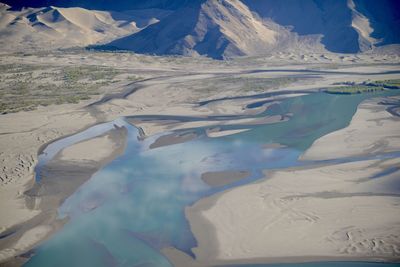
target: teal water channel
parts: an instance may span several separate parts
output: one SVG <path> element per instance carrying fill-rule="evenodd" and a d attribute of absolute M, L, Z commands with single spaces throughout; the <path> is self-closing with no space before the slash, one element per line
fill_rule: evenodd
<path fill-rule="evenodd" d="M 381 96 L 383 94 L 343 95 L 334 95 L 322 93 L 286 98 L 260 115 L 292 114 L 289 120 L 271 124 L 250 126 L 221 126 L 222 130 L 230 129 L 251 128 L 247 132 L 216 138 L 209 138 L 204 134 L 205 128 L 194 129 L 199 137 L 189 142 L 150 149 L 150 145 L 158 136 L 150 137 L 144 140 L 138 139 L 139 134 L 138 129 L 120 118 L 117 123 L 128 128 L 128 144 L 124 154 L 96 173 L 72 195 L 59 208 L 59 218 L 69 217 L 69 220 L 62 229 L 34 250 L 34 254 L 25 265 L 29 267 L 114 266 L 173 266 L 161 252 L 162 247 L 174 247 L 194 257 L 191 250 L 196 244 L 196 240 L 191 232 L 184 214 L 184 208 L 202 198 L 230 188 L 253 182 L 263 177 L 262 170 L 285 168 L 311 163 L 297 161 L 298 157 L 319 137 L 347 126 L 355 112 L 359 103 L 369 97 Z M 223 170 L 246 170 L 251 172 L 251 176 L 237 182 L 222 187 L 210 187 L 199 178 L 203 172 Z M 66 141 L 60 140 L 50 145 L 45 149 L 47 156 L 42 156 L 40 166 L 45 165 L 50 155 L 55 155 L 58 150 L 73 143 L 74 135 Z M 247 265 L 248 266 L 308 266 L 323 267 L 338 266 L 331 262 L 309 264 Z M 382 266 L 378 263 L 349 263 L 342 262 L 339 266 Z M 280 143 L 281 147 L 267 145 Z M 344 159 L 345 162 L 358 159 Z"/>

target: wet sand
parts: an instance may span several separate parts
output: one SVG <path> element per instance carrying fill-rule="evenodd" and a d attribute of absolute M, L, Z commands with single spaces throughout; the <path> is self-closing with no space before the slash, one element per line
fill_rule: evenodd
<path fill-rule="evenodd" d="M 204 173 L 201 175 L 201 179 L 207 184 L 211 186 L 216 187 L 227 185 L 241 180 L 249 176 L 251 172 L 245 171 L 218 171 L 216 172 L 208 172 Z"/>
<path fill-rule="evenodd" d="M 160 136 L 162 137 L 157 138 L 157 140 L 150 145 L 150 148 L 153 149 L 160 147 L 176 144 L 187 142 L 195 139 L 199 136 L 196 133 L 192 132 L 185 132 L 183 133 L 174 133 L 166 135 Z"/>

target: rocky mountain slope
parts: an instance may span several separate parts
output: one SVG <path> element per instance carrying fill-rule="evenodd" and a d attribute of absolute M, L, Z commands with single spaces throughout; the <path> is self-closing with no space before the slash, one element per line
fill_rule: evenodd
<path fill-rule="evenodd" d="M 116 49 L 129 50 L 139 53 L 163 55 L 174 54 L 192 56 L 202 55 L 218 59 L 250 55 L 260 55 L 281 51 L 321 51 L 326 50 L 337 53 L 354 53 L 367 51 L 379 46 L 400 43 L 400 3 L 395 0 L 271 0 L 166 0 L 134 1 L 106 0 L 93 2 L 72 0 L 48 0 L 22 1 L 12 10 L 3 5 L 0 18 L 0 45 L 5 49 L 48 48 L 95 45 L 101 49 Z M 54 3 L 68 8 L 51 7 L 18 9 L 25 5 L 36 6 Z M 82 8 L 73 6 L 103 9 L 103 11 Z"/>
<path fill-rule="evenodd" d="M 112 42 L 107 46 L 122 49 L 131 50 L 140 53 L 148 53 L 161 55 L 168 54 L 197 55 L 204 55 L 215 58 L 259 54 L 269 51 L 277 45 L 283 28 L 273 22 L 265 23 L 261 20 L 253 15 L 246 6 L 237 0 L 231 0 L 229 1 L 209 1 L 202 3 L 196 3 L 177 10 L 158 23 L 150 26 L 142 31 Z"/>

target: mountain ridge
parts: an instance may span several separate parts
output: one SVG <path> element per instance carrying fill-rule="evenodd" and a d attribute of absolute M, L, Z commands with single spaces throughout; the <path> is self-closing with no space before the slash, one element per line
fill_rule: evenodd
<path fill-rule="evenodd" d="M 369 0 L 305 0 L 301 1 L 285 0 L 200 0 L 193 1 L 178 0 L 153 0 L 149 1 L 131 1 L 129 5 L 133 10 L 113 11 L 95 10 L 78 7 L 60 7 L 50 6 L 38 8 L 24 8 L 17 10 L 4 5 L 1 9 L 0 28 L 1 44 L 8 49 L 21 49 L 31 46 L 37 48 L 89 47 L 98 49 L 129 50 L 137 53 L 163 55 L 205 56 L 217 59 L 222 59 L 240 56 L 253 56 L 282 51 L 327 51 L 337 53 L 355 53 L 367 51 L 380 46 L 400 43 L 400 17 L 399 4 L 394 0 L 373 1 Z M 33 1 L 33 5 L 44 3 L 60 3 L 65 6 L 74 5 L 88 6 L 90 1 L 80 0 Z M 105 6 L 112 2 L 107 0 L 102 0 L 88 7 Z M 21 0 L 18 8 L 27 2 Z M 144 9 L 142 7 L 157 7 Z"/>
<path fill-rule="evenodd" d="M 105 43 L 126 35 L 137 32 L 151 24 L 156 22 L 167 14 L 167 11 L 154 9 L 150 10 L 142 11 L 138 13 L 136 11 L 120 12 L 92 11 L 78 7 L 70 8 L 63 8 L 51 6 L 40 8 L 29 8 L 18 11 L 9 11 L 7 7 L 3 6 L 0 10 L 0 44 L 3 50 L 7 51 L 18 50 L 45 49 L 51 49 L 77 47 L 83 47 L 97 43 Z"/>
<path fill-rule="evenodd" d="M 253 16 L 246 6 L 237 0 L 226 1 L 207 1 L 198 5 L 186 6 L 176 11 L 158 23 L 151 26 L 136 34 L 111 42 L 108 46 L 127 50 L 131 50 L 138 53 L 151 53 L 159 55 L 168 54 L 197 55 L 203 55 L 220 59 L 224 57 L 239 56 L 260 52 L 264 52 L 269 46 L 274 44 L 276 32 L 260 21 Z"/>

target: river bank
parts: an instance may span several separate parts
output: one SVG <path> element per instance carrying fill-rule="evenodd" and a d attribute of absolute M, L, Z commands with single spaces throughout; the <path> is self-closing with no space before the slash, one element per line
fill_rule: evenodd
<path fill-rule="evenodd" d="M 73 161 L 78 173 L 82 175 L 62 194 L 57 197 L 51 196 L 47 199 L 39 194 L 34 180 L 38 153 L 45 145 L 55 140 L 75 133 L 101 122 L 110 121 L 122 116 L 160 114 L 194 116 L 234 116 L 255 115 L 264 111 L 267 105 L 251 109 L 245 107 L 250 103 L 249 99 L 229 100 L 218 101 L 204 105 L 199 105 L 200 100 L 208 100 L 220 97 L 240 96 L 244 93 L 237 89 L 245 83 L 261 80 L 265 82 L 276 79 L 284 80 L 291 75 L 300 75 L 302 69 L 306 67 L 308 76 L 321 75 L 276 88 L 273 87 L 261 90 L 299 90 L 310 89 L 314 91 L 324 85 L 330 85 L 334 82 L 350 79 L 361 80 L 369 78 L 368 71 L 374 71 L 372 77 L 377 79 L 396 77 L 394 73 L 384 74 L 377 73 L 377 68 L 384 72 L 398 68 L 391 64 L 371 65 L 361 69 L 362 75 L 347 72 L 348 66 L 344 66 L 341 71 L 322 73 L 313 70 L 322 66 L 331 67 L 317 62 L 306 66 L 298 65 L 251 65 L 244 66 L 242 62 L 233 64 L 202 62 L 183 62 L 178 59 L 173 63 L 167 61 L 160 63 L 149 60 L 120 63 L 119 55 L 93 54 L 83 62 L 80 53 L 68 57 L 68 63 L 60 55 L 47 57 L 51 64 L 59 64 L 67 66 L 71 64 L 108 64 L 114 66 L 118 63 L 135 73 L 139 73 L 149 79 L 139 83 L 142 88 L 131 95 L 103 100 L 103 94 L 93 99 L 76 104 L 50 105 L 36 110 L 9 114 L 0 115 L 0 145 L 1 157 L 0 212 L 0 261 L 6 261 L 17 255 L 24 254 L 54 231 L 62 227 L 63 221 L 56 225 L 49 223 L 55 219 L 57 206 L 81 184 L 95 172 L 118 155 L 123 144 L 115 140 L 111 143 L 104 137 L 81 145 L 74 153 L 67 149 L 64 156 L 56 159 L 66 164 L 54 165 L 52 170 L 63 177 L 66 169 L 73 169 L 67 162 Z M 155 124 L 144 127 L 146 136 L 162 133 L 167 130 L 183 129 L 189 127 L 196 127 L 196 121 L 187 124 L 181 123 L 172 126 Z M 11 56 L 6 59 L 18 64 L 25 63 L 43 65 L 43 58 L 35 55 L 23 57 Z M 222 79 L 233 79 L 237 86 L 220 91 L 216 90 L 213 84 L 204 84 L 204 80 L 215 79 L 221 86 L 227 81 Z M 250 125 L 280 121 L 279 117 L 268 121 L 263 118 L 251 119 L 245 118 L 237 123 Z M 130 90 L 131 83 L 120 81 L 115 89 L 110 85 L 109 92 Z M 246 95 L 255 95 L 258 91 L 247 89 Z M 207 121 L 205 125 L 213 127 L 215 121 Z M 219 137 L 231 132 L 213 134 Z M 212 66 L 199 71 L 199 66 L 208 66 Z M 263 72 L 254 72 L 255 68 L 261 68 Z M 230 124 L 235 123 L 235 119 L 226 121 Z M 60 190 L 54 183 L 54 191 Z M 175 70 L 170 70 L 172 63 Z M 90 152 L 88 147 L 95 147 Z"/>
<path fill-rule="evenodd" d="M 398 246 L 399 218 L 397 208 L 400 203 L 398 188 L 400 173 L 397 167 L 400 161 L 397 157 L 393 159 L 363 160 L 347 163 L 296 168 L 265 173 L 266 180 L 232 189 L 201 200 L 186 210 L 186 214 L 199 245 L 193 249 L 198 262 L 206 266 L 216 264 L 285 262 L 292 261 L 319 261 L 323 258 L 327 260 L 398 261 L 400 251 Z M 313 160 L 336 158 L 340 155 L 347 156 L 356 156 L 369 155 L 365 150 L 355 151 L 354 147 L 362 149 L 373 147 L 382 149 L 373 152 L 398 151 L 400 126 L 399 119 L 386 111 L 386 107 L 379 104 L 382 99 L 371 99 L 361 104 L 349 126 L 318 139 L 304 155 L 303 159 L 309 159 L 311 154 Z M 381 140 L 394 140 L 385 142 L 386 146 L 380 146 Z M 388 123 L 393 123 L 391 127 L 386 127 Z M 394 169 L 390 172 L 384 172 L 388 169 Z M 363 132 L 357 132 L 354 128 L 358 129 Z"/>
<path fill-rule="evenodd" d="M 29 251 L 33 247 L 45 240 L 61 228 L 69 218 L 62 219 L 58 217 L 58 208 L 66 198 L 74 192 L 98 170 L 105 166 L 110 162 L 123 153 L 127 142 L 125 128 L 115 128 L 99 136 L 73 145 L 61 151 L 36 174 L 37 181 L 30 187 L 26 189 L 21 200 L 25 202 L 25 209 L 21 210 L 21 213 L 29 214 L 29 212 L 35 213 L 33 217 L 8 229 L 1 241 L 1 245 L 7 247 L 12 247 L 12 249 L 5 249 L 1 251 L 2 260 L 18 255 L 25 251 Z M 22 255 L 9 262 L 10 266 L 22 264 L 29 256 Z M 17 219 L 12 217 L 10 212 L 8 220 Z"/>

